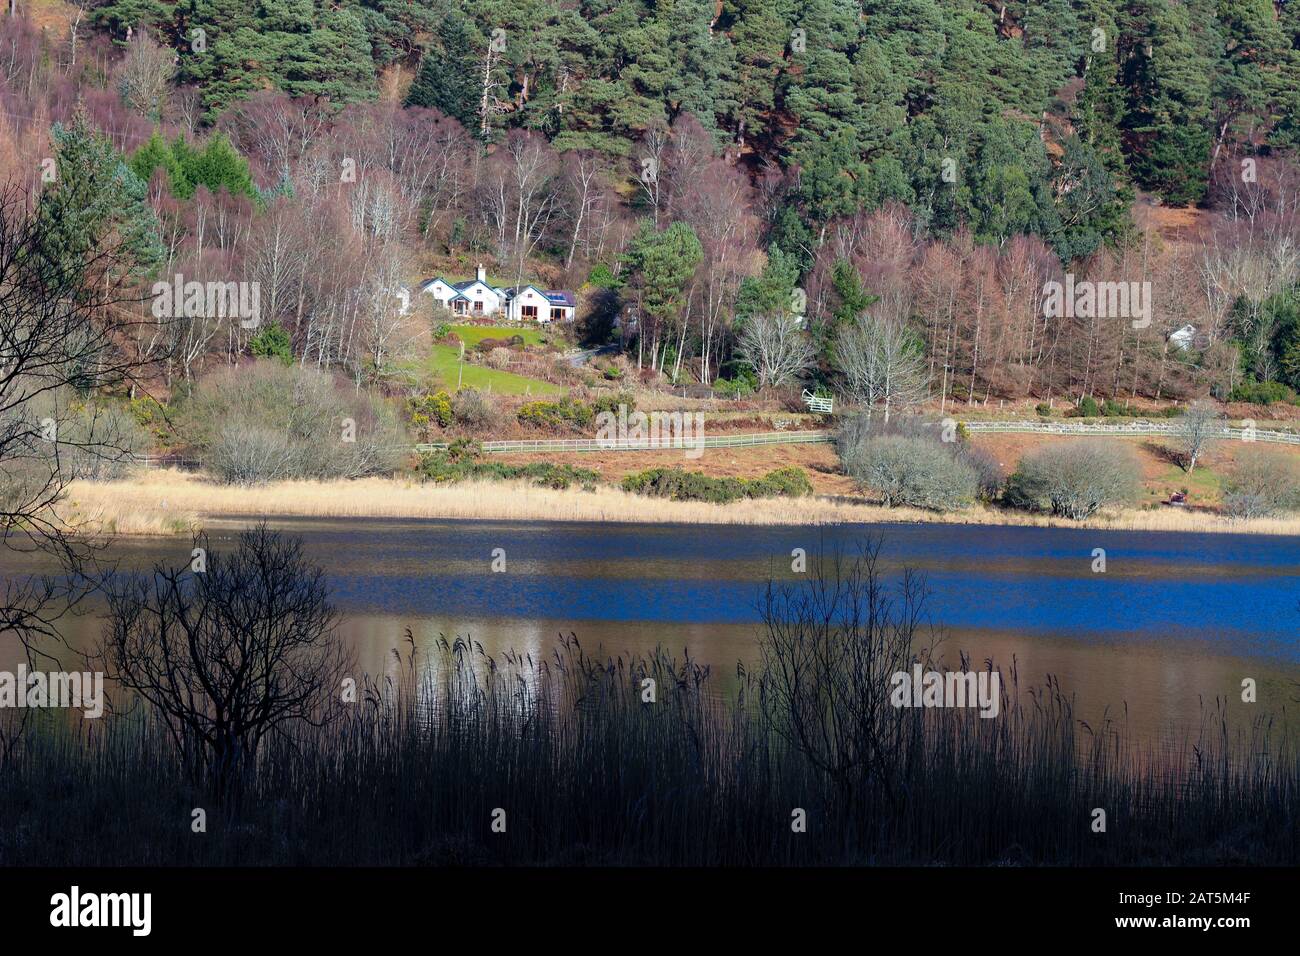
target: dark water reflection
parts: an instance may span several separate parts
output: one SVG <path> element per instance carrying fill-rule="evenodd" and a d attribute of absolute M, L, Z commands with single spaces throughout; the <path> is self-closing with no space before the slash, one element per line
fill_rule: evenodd
<path fill-rule="evenodd" d="M 977 661 L 990 657 L 1005 668 L 1015 658 L 1023 684 L 1038 684 L 1051 672 L 1080 702 L 1080 714 L 1095 722 L 1107 708 L 1144 737 L 1168 730 L 1190 734 L 1217 696 L 1226 698 L 1233 718 L 1284 714 L 1300 704 L 1300 538 L 995 527 L 883 525 L 827 529 L 354 519 L 276 521 L 304 538 L 308 554 L 326 568 L 332 594 L 346 618 L 343 629 L 370 673 L 386 672 L 407 626 L 425 647 L 441 633 L 473 636 L 492 655 L 508 650 L 546 655 L 560 633 L 576 633 L 584 646 L 613 652 L 644 651 L 660 644 L 711 665 L 722 688 L 734 684 L 737 663 L 757 660 L 757 600 L 768 574 L 790 578 L 791 550 L 854 549 L 875 533 L 885 536 L 883 559 L 893 575 L 905 565 L 925 572 L 930 590 L 929 617 L 947 633 L 940 650 L 953 662 L 961 650 Z M 188 564 L 190 543 L 182 539 L 133 539 L 114 546 L 123 566 L 142 567 L 154 561 Z M 89 643 L 99 624 L 89 615 L 68 627 L 74 643 Z M 228 542 L 239 525 L 232 521 L 210 527 L 213 548 Z M 1239 703 L 1242 677 L 1257 679 L 1260 704 Z M 1095 548 L 1106 550 L 1106 573 L 1092 572 Z M 505 573 L 492 573 L 493 550 L 505 550 Z"/>

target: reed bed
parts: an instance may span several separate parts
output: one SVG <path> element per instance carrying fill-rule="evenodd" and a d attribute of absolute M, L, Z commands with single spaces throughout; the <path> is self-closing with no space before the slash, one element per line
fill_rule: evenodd
<path fill-rule="evenodd" d="M 73 526 L 122 534 L 188 534 L 212 517 L 365 517 L 760 525 L 921 522 L 1184 532 L 1213 532 L 1300 535 L 1300 517 L 1236 521 L 1214 515 L 1178 509 L 1118 511 L 1079 522 L 982 506 L 944 514 L 909 508 L 886 508 L 853 499 L 828 497 L 755 499 L 723 504 L 673 501 L 636 495 L 605 485 L 592 491 L 546 489 L 522 482 L 469 482 L 447 485 L 378 478 L 349 481 L 285 481 L 250 487 L 223 485 L 178 470 L 156 470 L 122 481 L 72 483 L 62 511 Z"/>
<path fill-rule="evenodd" d="M 545 661 L 511 655 L 493 660 L 471 641 L 442 639 L 425 660 L 411 646 L 337 723 L 275 736 L 223 797 L 181 776 L 158 724 L 139 707 L 101 721 L 41 720 L 0 773 L 6 827 L 0 828 L 0 864 L 55 865 L 422 865 L 1293 864 L 1300 860 L 1300 759 L 1265 719 L 1234 733 L 1220 710 L 1210 708 L 1196 739 L 1141 745 L 1115 720 L 1093 728 L 1075 719 L 1073 702 L 1056 682 L 1021 693 L 1014 667 L 1003 682 L 1003 713 L 995 720 L 952 709 L 907 711 L 888 774 L 832 774 L 778 732 L 781 716 L 761 675 L 740 673 L 740 692 L 725 699 L 714 691 L 709 669 L 661 651 L 640 658 L 588 653 L 570 636 Z M 190 830 L 195 807 L 207 810 L 207 833 Z M 1091 830 L 1094 807 L 1107 813 L 1106 833 Z M 796 808 L 807 812 L 807 832 L 791 830 Z M 497 809 L 505 810 L 505 833 L 491 829 Z M 643 701 L 647 678 L 655 682 L 656 701 Z"/>

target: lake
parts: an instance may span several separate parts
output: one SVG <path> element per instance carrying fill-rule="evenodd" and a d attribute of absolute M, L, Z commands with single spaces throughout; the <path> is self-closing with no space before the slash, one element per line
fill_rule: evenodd
<path fill-rule="evenodd" d="M 757 661 L 760 592 L 770 574 L 792 581 L 792 551 L 853 550 L 873 535 L 883 536 L 882 560 L 893 575 L 907 565 L 927 575 L 929 618 L 946 635 L 938 650 L 953 665 L 962 650 L 977 664 L 988 657 L 1005 669 L 1015 660 L 1023 689 L 1055 674 L 1067 693 L 1077 695 L 1079 716 L 1096 721 L 1106 710 L 1142 737 L 1192 733 L 1219 696 L 1235 719 L 1295 710 L 1300 692 L 1300 538 L 928 524 L 773 528 L 681 525 L 352 519 L 277 519 L 273 525 L 303 537 L 307 555 L 324 567 L 346 638 L 355 644 L 363 667 L 374 675 L 389 669 L 408 626 L 422 645 L 442 634 L 471 636 L 493 655 L 511 649 L 536 656 L 548 654 L 559 634 L 575 633 L 587 650 L 645 651 L 659 644 L 710 665 L 721 691 L 735 685 L 736 664 Z M 154 561 L 189 564 L 188 538 L 119 540 L 111 552 L 126 567 L 144 567 Z M 88 645 L 99 627 L 92 613 L 67 622 L 73 644 Z M 210 548 L 227 546 L 241 523 L 210 522 Z M 1259 704 L 1240 703 L 1241 680 L 1257 680 Z M 1105 573 L 1094 572 L 1094 548 L 1105 550 Z M 6 575 L 33 568 L 3 568 Z"/>

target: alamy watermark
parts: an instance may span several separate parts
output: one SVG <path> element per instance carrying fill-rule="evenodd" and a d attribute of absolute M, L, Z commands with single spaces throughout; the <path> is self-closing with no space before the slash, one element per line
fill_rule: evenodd
<path fill-rule="evenodd" d="M 103 681 L 104 675 L 100 672 L 29 672 L 24 664 L 19 664 L 16 672 L 0 671 L 0 708 L 82 708 L 85 718 L 96 719 L 102 717 L 104 710 Z"/>
<path fill-rule="evenodd" d="M 894 707 L 978 707 L 981 718 L 997 718 L 1000 708 L 1000 673 L 996 671 L 924 672 L 918 662 L 912 672 L 900 671 L 891 676 L 892 690 L 890 700 Z"/>
<path fill-rule="evenodd" d="M 620 404 L 617 412 L 605 411 L 597 414 L 597 445 L 601 448 L 633 447 L 648 449 L 685 448 L 685 458 L 698 459 L 704 451 L 704 414 L 700 412 L 652 412 L 648 414 L 641 412 L 629 413 L 626 404 Z"/>
<path fill-rule="evenodd" d="M 1151 326 L 1153 297 L 1150 281 L 1095 282 L 1088 280 L 1076 280 L 1073 273 L 1067 273 L 1064 283 L 1054 280 L 1046 282 L 1043 289 L 1043 315 L 1047 318 L 1128 318 L 1134 329 L 1143 329 Z"/>
<path fill-rule="evenodd" d="M 56 893 L 51 898 L 50 925 L 56 928 L 129 928 L 136 937 L 149 936 L 151 931 L 152 893 L 99 893 L 83 892 L 79 886 L 73 885 L 67 893 Z"/>
<path fill-rule="evenodd" d="M 260 282 L 185 281 L 183 275 L 177 273 L 172 282 L 156 281 L 151 290 L 153 297 L 152 312 L 155 318 L 238 318 L 243 329 L 256 329 L 260 324 Z"/>

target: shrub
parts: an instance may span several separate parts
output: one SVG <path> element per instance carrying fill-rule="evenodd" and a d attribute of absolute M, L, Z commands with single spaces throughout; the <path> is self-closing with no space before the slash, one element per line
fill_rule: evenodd
<path fill-rule="evenodd" d="M 656 468 L 629 475 L 623 479 L 622 486 L 625 491 L 680 501 L 701 501 L 715 503 L 726 503 L 746 498 L 785 497 L 802 497 L 812 493 L 812 487 L 805 473 L 796 468 L 779 469 L 753 480 L 730 477 L 718 478 L 695 472 L 687 472 L 680 468 Z"/>
<path fill-rule="evenodd" d="M 449 443 L 446 453 L 448 461 L 455 463 L 477 460 L 482 453 L 481 444 L 475 440 L 467 438 L 457 438 Z"/>
<path fill-rule="evenodd" d="M 608 412 L 617 415 L 621 405 L 626 407 L 627 412 L 630 416 L 636 409 L 636 399 L 631 393 L 621 392 L 615 394 L 603 394 L 590 403 L 594 414 L 599 414 Z"/>
<path fill-rule="evenodd" d="M 182 437 L 203 456 L 205 465 L 220 480 L 241 484 L 300 478 L 350 478 L 393 471 L 401 461 L 408 439 L 389 406 L 325 372 L 263 360 L 250 365 L 218 370 L 204 377 L 178 410 L 177 419 Z"/>
<path fill-rule="evenodd" d="M 484 429 L 494 426 L 498 418 L 496 408 L 487 397 L 474 388 L 463 388 L 456 393 L 451 402 L 452 411 L 456 422 L 469 428 Z"/>
<path fill-rule="evenodd" d="M 775 489 L 775 494 L 779 496 L 794 497 L 810 496 L 814 492 L 811 483 L 804 471 L 795 467 L 788 467 L 769 472 L 761 481 L 765 482 Z"/>
<path fill-rule="evenodd" d="M 1176 405 L 1172 405 L 1163 409 L 1161 414 L 1166 418 L 1172 418 L 1179 417 L 1185 413 L 1185 409 L 1183 407 Z"/>
<path fill-rule="evenodd" d="M 1102 413 L 1107 417 L 1122 417 L 1128 415 L 1128 411 L 1126 407 L 1113 399 L 1106 399 L 1102 408 Z"/>
<path fill-rule="evenodd" d="M 608 265 L 598 262 L 591 269 L 587 280 L 590 285 L 608 288 L 616 288 L 619 284 L 617 279 Z"/>
<path fill-rule="evenodd" d="M 1026 455 L 1009 481 L 1004 498 L 1010 504 L 1035 510 L 1049 510 L 1052 514 L 1077 520 L 1089 517 L 1104 505 L 1123 503 L 1133 498 L 1138 490 L 1139 466 L 1131 450 L 1117 443 L 1102 441 L 1072 441 L 1065 444 L 1044 446 Z"/>
<path fill-rule="evenodd" d="M 1277 403 L 1297 403 L 1297 397 L 1294 391 L 1282 383 L 1273 381 L 1260 382 L 1252 377 L 1248 377 L 1233 389 L 1229 397 L 1230 401 L 1262 405 Z"/>
<path fill-rule="evenodd" d="M 517 466 L 499 462 L 482 460 L 480 444 L 468 439 L 457 439 L 447 449 L 422 454 L 417 470 L 425 480 L 441 483 L 450 483 L 467 480 L 509 480 L 530 479 L 540 486 L 561 489 L 567 488 L 572 484 L 579 484 L 586 490 L 593 490 L 600 477 L 595 471 L 543 462 Z"/>
<path fill-rule="evenodd" d="M 593 410 L 589 404 L 566 397 L 556 401 L 534 401 L 521 406 L 516 415 L 519 424 L 550 428 L 568 427 L 574 429 L 581 430 L 591 425 L 594 419 Z"/>
<path fill-rule="evenodd" d="M 1300 509 L 1300 465 L 1293 456 L 1281 451 L 1260 450 L 1249 456 L 1244 457 L 1224 483 L 1223 507 L 1225 512 L 1233 517 L 1244 518 L 1271 517 Z"/>
<path fill-rule="evenodd" d="M 419 432 L 426 433 L 430 425 L 449 427 L 455 419 L 450 397 L 446 391 L 440 391 L 435 394 L 427 394 L 412 397 L 407 399 L 407 413 L 410 424 Z"/>
<path fill-rule="evenodd" d="M 1084 396 L 1077 405 L 1076 413 L 1078 417 L 1096 417 L 1101 413 L 1098 404 L 1092 396 Z"/>
<path fill-rule="evenodd" d="M 1051 417 L 1052 413 L 1052 408 L 1047 402 L 1041 402 L 1036 405 L 1035 410 L 1038 415 L 1045 418 Z"/>
<path fill-rule="evenodd" d="M 126 409 L 138 425 L 145 429 L 155 444 L 165 444 L 172 429 L 167 417 L 167 409 L 151 396 L 146 395 L 129 400 Z"/>
<path fill-rule="evenodd" d="M 979 478 L 974 468 L 942 445 L 925 438 L 901 435 L 873 435 L 859 441 L 844 459 L 845 470 L 862 488 L 879 494 L 886 507 L 905 505 L 937 511 L 953 510 L 970 506 L 979 492 Z"/>
<path fill-rule="evenodd" d="M 986 449 L 974 445 L 968 441 L 959 442 L 953 452 L 957 458 L 971 468 L 976 473 L 977 495 L 983 501 L 994 501 L 1001 492 L 1004 480 L 1001 466 L 994 455 Z"/>
<path fill-rule="evenodd" d="M 251 354 L 256 357 L 277 359 L 287 366 L 292 364 L 294 360 L 290 335 L 279 323 L 276 322 L 262 328 L 249 344 Z"/>
<path fill-rule="evenodd" d="M 0 432 L 7 429 L 16 434 L 37 436 L 35 442 L 22 442 L 25 452 L 6 461 L 0 475 L 0 512 L 4 513 L 4 502 L 17 500 L 8 496 L 24 485 L 30 491 L 48 481 L 52 467 L 74 479 L 109 480 L 125 476 L 152 447 L 152 436 L 128 407 L 115 401 L 85 402 L 70 392 L 52 390 L 33 395 L 19 411 L 33 416 L 27 420 L 11 411 L 7 414 L 0 412 Z M 45 440 L 46 427 L 54 428 L 52 441 Z"/>
<path fill-rule="evenodd" d="M 736 368 L 734 376 L 729 379 L 720 377 L 713 382 L 713 390 L 720 395 L 728 397 L 733 397 L 738 394 L 742 397 L 750 395 L 757 390 L 759 385 L 756 373 L 749 367 L 740 366 Z"/>

